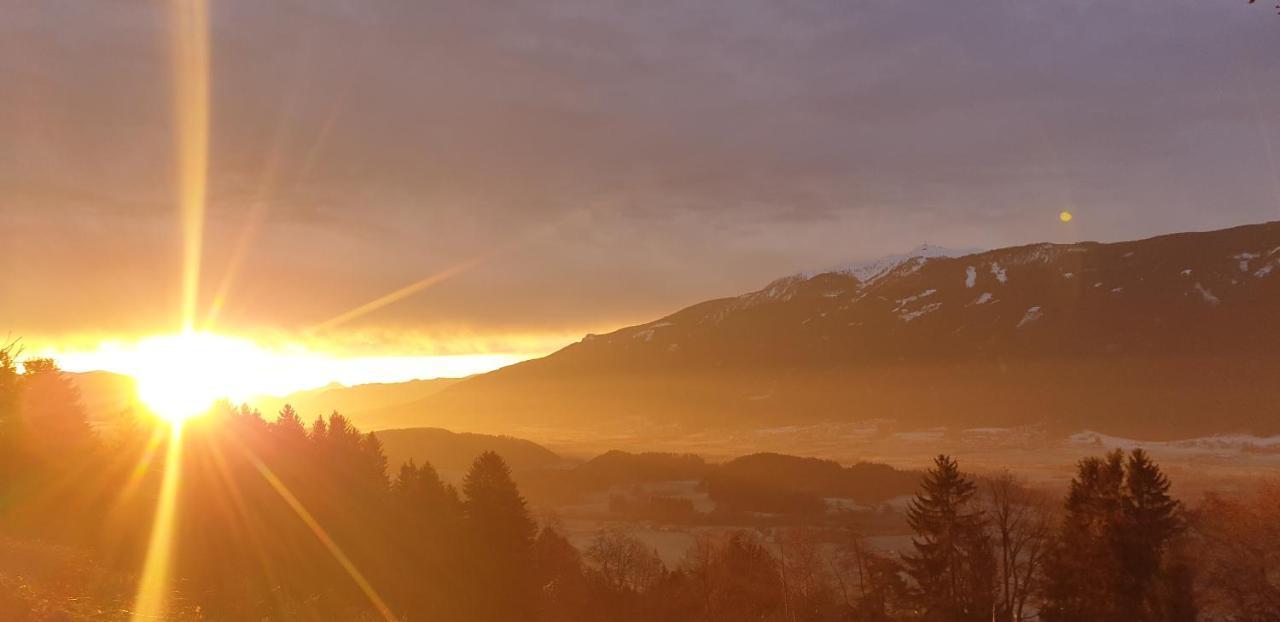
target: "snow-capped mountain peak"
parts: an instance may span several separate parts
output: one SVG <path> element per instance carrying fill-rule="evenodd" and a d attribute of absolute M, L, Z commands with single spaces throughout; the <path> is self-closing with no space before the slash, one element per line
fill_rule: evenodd
<path fill-rule="evenodd" d="M 886 256 L 871 260 L 848 263 L 820 270 L 800 273 L 800 277 L 809 278 L 822 274 L 832 273 L 845 274 L 853 277 L 864 284 L 874 281 L 898 267 L 913 261 L 921 263 L 929 259 L 959 257 L 981 252 L 975 249 L 959 250 L 932 245 L 925 243 L 906 253 Z"/>

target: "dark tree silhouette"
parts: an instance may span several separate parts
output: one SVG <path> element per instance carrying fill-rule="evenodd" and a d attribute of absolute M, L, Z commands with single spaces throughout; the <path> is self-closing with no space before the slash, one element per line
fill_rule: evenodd
<path fill-rule="evenodd" d="M 910 504 L 907 514 L 908 523 L 917 534 L 913 542 L 915 552 L 905 558 L 909 574 L 917 583 L 916 600 L 926 620 L 989 620 L 993 609 L 995 564 L 984 515 L 974 502 L 977 486 L 961 473 L 956 462 L 948 456 L 940 454 L 922 482 L 922 491 Z"/>
<path fill-rule="evenodd" d="M 693 619 L 714 621 L 759 620 L 779 619 L 787 613 L 780 570 L 777 561 L 757 536 L 743 531 L 735 531 L 719 537 L 706 536 L 698 539 L 686 555 L 681 568 L 694 609 Z"/>
<path fill-rule="evenodd" d="M 1141 449 L 1135 449 L 1127 459 L 1118 449 L 1102 459 L 1090 458 L 1080 462 L 1076 478 L 1072 481 L 1058 543 L 1046 566 L 1046 589 L 1043 615 L 1046 620 L 1148 621 L 1196 619 L 1187 570 L 1170 551 L 1173 540 L 1183 529 L 1180 505 L 1168 496 L 1169 481 Z"/>
<path fill-rule="evenodd" d="M 51 359 L 29 359 L 23 362 L 24 372 L 21 376 L 21 393 L 19 399 L 19 409 L 22 414 L 24 433 L 31 437 L 28 446 L 36 452 L 35 459 L 46 461 L 60 461 L 70 452 L 85 449 L 94 438 L 80 399 L 79 391 Z"/>
<path fill-rule="evenodd" d="M 467 520 L 474 584 L 476 590 L 474 620 L 517 620 L 532 619 L 536 611 L 536 589 L 533 569 L 532 548 L 536 527 L 503 459 L 494 452 L 486 452 L 477 458 L 463 481 L 464 510 Z"/>
<path fill-rule="evenodd" d="M 539 619 L 551 622 L 574 622 L 587 618 L 589 611 L 589 587 L 584 571 L 582 557 L 578 550 L 559 530 L 554 524 L 543 525 L 535 541 L 533 548 L 534 570 L 539 582 Z"/>

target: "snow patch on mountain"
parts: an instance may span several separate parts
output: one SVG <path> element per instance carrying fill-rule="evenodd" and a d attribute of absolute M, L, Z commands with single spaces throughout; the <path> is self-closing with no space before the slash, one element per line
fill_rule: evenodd
<path fill-rule="evenodd" d="M 942 303 L 934 302 L 936 303 L 929 303 L 914 311 L 906 312 L 899 315 L 900 319 L 906 322 L 910 322 L 924 315 L 935 311 L 941 307 Z"/>
<path fill-rule="evenodd" d="M 672 322 L 666 321 L 660 321 L 649 325 L 643 329 L 633 334 L 633 339 L 641 339 L 647 342 L 651 341 L 657 329 L 673 326 Z"/>
<path fill-rule="evenodd" d="M 968 266 L 966 269 L 966 278 L 965 282 L 966 288 L 972 288 L 976 285 L 977 273 L 975 266 Z"/>
<path fill-rule="evenodd" d="M 929 289 L 919 294 L 897 300 L 897 305 L 894 310 L 895 312 L 916 301 L 931 296 L 938 291 L 935 289 Z"/>
<path fill-rule="evenodd" d="M 1209 453 L 1249 451 L 1280 451 L 1280 436 L 1261 437 L 1245 434 L 1235 434 L 1217 435 L 1170 441 L 1144 441 L 1105 434 L 1090 430 L 1085 430 L 1071 435 L 1068 440 L 1070 444 L 1111 449 L 1129 450 L 1137 448 L 1194 453 Z"/>
<path fill-rule="evenodd" d="M 951 249 L 925 244 L 905 254 L 889 256 L 870 261 L 847 264 L 822 270 L 802 272 L 775 280 L 760 290 L 739 296 L 732 308 L 744 308 L 767 302 L 786 302 L 795 296 L 798 286 L 812 278 L 826 274 L 837 274 L 854 278 L 860 287 L 865 287 L 891 274 L 906 275 L 917 271 L 930 259 L 960 257 L 980 252 L 974 249 L 962 250 Z M 827 293 L 827 297 L 837 297 L 843 292 Z"/>
<path fill-rule="evenodd" d="M 1023 317 L 1018 324 L 1016 328 L 1021 328 L 1025 325 L 1037 321 L 1042 315 L 1042 311 L 1040 306 L 1031 306 L 1025 313 Z"/>
<path fill-rule="evenodd" d="M 1211 305 L 1216 306 L 1220 303 L 1220 299 L 1207 289 L 1199 282 L 1195 283 L 1194 289 L 1202 296 L 1203 300 Z"/>
<path fill-rule="evenodd" d="M 991 272 L 999 282 L 1003 284 L 1008 282 L 1008 278 L 1005 269 L 1001 267 L 998 263 L 993 262 L 990 267 Z"/>
<path fill-rule="evenodd" d="M 1261 256 L 1257 253 L 1245 252 L 1236 255 L 1232 258 L 1239 262 L 1239 268 L 1241 272 L 1248 272 L 1250 261 Z"/>
<path fill-rule="evenodd" d="M 869 284 L 885 276 L 899 267 L 910 264 L 916 269 L 929 259 L 963 257 L 980 251 L 972 249 L 952 249 L 924 244 L 907 253 L 887 256 L 864 262 L 856 262 L 816 271 L 799 273 L 800 277 L 806 279 L 822 274 L 833 273 L 851 276 L 864 285 Z"/>

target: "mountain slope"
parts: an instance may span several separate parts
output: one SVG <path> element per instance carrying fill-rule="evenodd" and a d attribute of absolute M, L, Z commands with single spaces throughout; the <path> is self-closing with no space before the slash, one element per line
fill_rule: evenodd
<path fill-rule="evenodd" d="M 131 376 L 102 371 L 78 372 L 69 372 L 67 375 L 80 392 L 81 403 L 90 422 L 96 426 L 110 425 L 122 414 L 133 410 L 137 404 L 137 389 L 136 382 Z"/>
<path fill-rule="evenodd" d="M 406 429 L 380 430 L 374 433 L 381 443 L 393 476 L 401 465 L 411 459 L 420 465 L 427 461 L 439 470 L 459 472 L 468 470 L 475 459 L 485 451 L 494 451 L 501 455 L 511 468 L 518 471 L 559 466 L 564 462 L 557 454 L 542 446 L 527 440 L 510 437 L 467 433 L 458 433 L 436 428 L 410 428 Z"/>
<path fill-rule="evenodd" d="M 417 401 L 435 394 L 457 382 L 453 377 L 392 383 L 375 383 L 350 386 L 332 385 L 311 390 L 300 391 L 281 397 L 260 397 L 252 400 L 252 405 L 260 410 L 268 419 L 272 419 L 285 404 L 289 404 L 308 421 L 318 415 L 325 415 L 336 410 L 346 416 L 357 426 L 366 430 L 412 426 L 413 422 L 401 422 L 378 415 L 381 410 Z"/>
<path fill-rule="evenodd" d="M 1280 334 L 1280 222 L 1210 232 L 1177 234 L 1124 243 L 1037 244 L 953 257 L 908 255 L 865 268 L 786 277 L 747 295 L 701 303 L 650 323 L 587 338 L 547 357 L 475 377 L 407 407 L 434 425 L 478 429 L 515 425 L 595 427 L 622 431 L 670 424 L 687 428 L 890 418 L 909 425 L 985 426 L 1045 423 L 1065 429 L 1089 428 L 1151 437 L 1239 430 L 1266 433 L 1280 432 Z"/>

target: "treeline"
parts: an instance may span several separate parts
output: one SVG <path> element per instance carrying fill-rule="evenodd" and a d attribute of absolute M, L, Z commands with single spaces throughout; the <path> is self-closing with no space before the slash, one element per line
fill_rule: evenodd
<path fill-rule="evenodd" d="M 593 494 L 609 492 L 611 513 L 620 518 L 668 524 L 703 525 L 747 524 L 765 526 L 801 520 L 809 524 L 845 521 L 830 500 L 850 501 L 870 510 L 893 498 L 912 494 L 919 485 L 921 472 L 899 470 L 884 464 L 861 463 L 846 467 L 834 461 L 772 453 L 759 453 L 735 458 L 722 464 L 711 464 L 694 454 L 648 453 L 635 454 L 614 450 L 596 457 L 572 469 L 546 469 L 518 473 L 518 479 L 531 497 L 546 504 L 578 503 Z M 662 492 L 679 481 L 696 485 L 715 504 L 712 511 L 697 511 L 687 496 Z"/>
<path fill-rule="evenodd" d="M 1280 620 L 1280 587 L 1274 569 L 1280 553 L 1278 496 L 1266 491 L 1251 499 L 1209 498 L 1190 511 L 1169 495 L 1169 480 L 1142 451 L 1082 460 L 1064 500 L 1050 498 L 1007 475 L 975 479 L 943 455 L 923 477 L 906 515 L 915 537 L 901 554 L 840 526 L 761 530 L 708 530 L 670 567 L 645 543 L 623 530 L 604 530 L 579 550 L 552 520 L 536 522 L 501 456 L 480 455 L 457 488 L 444 482 L 429 463 L 389 468 L 377 438 L 358 431 L 338 413 L 306 422 L 289 407 L 270 420 L 247 408 L 222 407 L 182 429 L 181 455 L 168 453 L 169 430 L 142 420 L 101 438 L 87 426 L 73 386 L 50 362 L 28 361 L 21 374 L 7 352 L 0 352 L 0 527 L 8 540 L 83 550 L 122 584 L 135 586 L 146 555 L 166 462 L 181 464 L 176 528 L 171 539 L 170 620 L 696 620 L 715 621 L 1058 620 L 1139 621 L 1213 619 L 1248 621 Z M 36 586 L 0 558 L 0 620 L 128 619 L 133 593 L 69 593 L 36 603 Z"/>

